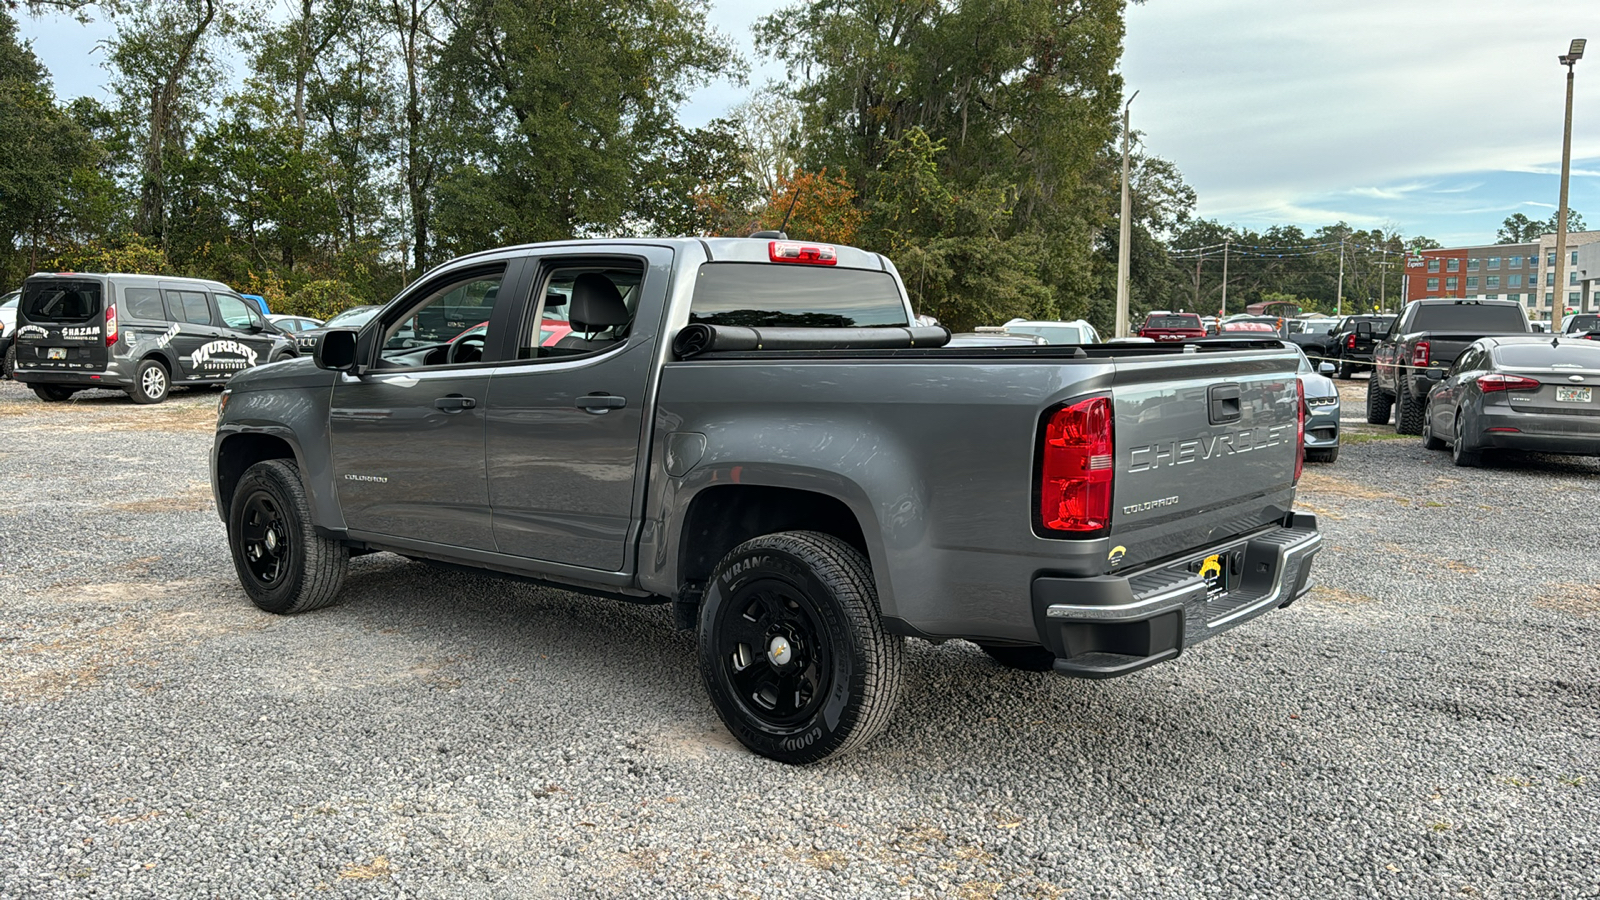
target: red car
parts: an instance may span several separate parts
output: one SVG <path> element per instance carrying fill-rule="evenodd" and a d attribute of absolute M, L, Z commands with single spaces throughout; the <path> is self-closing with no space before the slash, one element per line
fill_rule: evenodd
<path fill-rule="evenodd" d="M 1158 342 L 1176 342 L 1206 337 L 1206 330 L 1198 314 L 1188 313 L 1154 313 L 1148 316 L 1142 328 L 1137 332 L 1137 336 L 1152 339 Z"/>
<path fill-rule="evenodd" d="M 1255 321 L 1236 321 L 1232 322 L 1224 322 L 1219 325 L 1219 334 L 1245 333 L 1260 334 L 1277 334 L 1278 330 L 1268 323 Z"/>

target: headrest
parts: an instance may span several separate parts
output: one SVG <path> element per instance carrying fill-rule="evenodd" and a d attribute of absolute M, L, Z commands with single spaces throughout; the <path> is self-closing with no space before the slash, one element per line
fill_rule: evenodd
<path fill-rule="evenodd" d="M 581 274 L 575 279 L 568 314 L 568 319 L 575 331 L 593 332 L 625 324 L 629 321 L 629 315 L 620 293 L 614 283 L 602 274 L 590 272 Z"/>

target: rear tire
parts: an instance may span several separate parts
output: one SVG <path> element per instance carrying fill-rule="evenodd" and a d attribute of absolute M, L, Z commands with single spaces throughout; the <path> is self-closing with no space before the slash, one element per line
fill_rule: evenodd
<path fill-rule="evenodd" d="M 163 364 L 154 358 L 149 358 L 141 361 L 136 368 L 133 383 L 128 389 L 129 396 L 136 404 L 155 404 L 167 399 L 171 386 L 170 376 Z"/>
<path fill-rule="evenodd" d="M 807 764 L 860 748 L 885 728 L 899 699 L 904 639 L 883 631 L 870 564 L 861 553 L 833 535 L 793 530 L 762 536 L 742 543 L 726 555 L 712 573 L 699 614 L 699 653 L 703 678 L 710 698 L 729 731 L 752 752 L 786 763 Z"/>
<path fill-rule="evenodd" d="M 1305 458 L 1307 462 L 1318 463 L 1332 463 L 1336 461 L 1339 453 L 1339 446 L 1329 448 L 1307 448 L 1305 451 Z"/>
<path fill-rule="evenodd" d="M 349 550 L 338 542 L 317 536 L 313 527 L 307 497 L 295 463 L 280 459 L 260 462 L 247 469 L 238 484 L 227 512 L 228 540 L 238 577 L 248 596 L 263 611 L 278 614 L 299 613 L 328 606 L 335 601 L 347 571 Z"/>
<path fill-rule="evenodd" d="M 1053 652 L 1041 646 L 1005 646 L 980 644 L 981 649 L 1000 666 L 1020 671 L 1037 672 L 1053 671 L 1053 666 L 1056 658 Z"/>
<path fill-rule="evenodd" d="M 1464 449 L 1465 440 L 1462 431 L 1462 416 L 1458 409 L 1455 419 L 1454 430 L 1454 442 L 1451 447 L 1452 459 L 1455 466 L 1469 468 L 1479 467 L 1482 463 L 1482 451 Z"/>
<path fill-rule="evenodd" d="M 1340 362 L 1337 377 L 1343 380 L 1348 380 L 1352 379 L 1355 371 L 1354 367 L 1351 363 Z"/>
<path fill-rule="evenodd" d="M 1376 386 L 1375 378 L 1368 381 L 1366 419 L 1369 424 L 1380 425 L 1388 425 L 1393 404 L 1393 398 Z"/>
<path fill-rule="evenodd" d="M 1421 434 L 1424 415 L 1424 401 L 1412 397 L 1406 385 L 1406 379 L 1403 375 L 1399 382 L 1398 400 L 1395 416 L 1397 434 L 1414 435 Z"/>
<path fill-rule="evenodd" d="M 14 343 L 8 341 L 3 359 L 3 363 L 0 363 L 0 377 L 13 380 L 16 366 L 16 349 Z"/>
<path fill-rule="evenodd" d="M 30 386 L 39 399 L 46 402 L 63 402 L 68 400 L 77 392 L 72 388 L 60 385 L 46 384 L 34 384 Z"/>

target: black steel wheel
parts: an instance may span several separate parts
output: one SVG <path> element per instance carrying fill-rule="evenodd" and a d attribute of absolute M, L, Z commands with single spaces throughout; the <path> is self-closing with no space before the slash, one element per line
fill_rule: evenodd
<path fill-rule="evenodd" d="M 32 384 L 31 388 L 38 398 L 46 402 L 63 402 L 68 400 L 76 393 L 75 389 L 61 385 L 45 384 Z"/>
<path fill-rule="evenodd" d="M 874 584 L 867 560 L 855 549 L 831 535 L 808 532 L 785 532 L 756 538 L 739 545 L 719 563 L 708 586 L 700 612 L 699 639 L 702 674 L 714 705 L 730 731 L 751 751 L 787 763 L 806 764 L 856 749 L 884 729 L 898 700 L 903 640 L 882 630 Z"/>
<path fill-rule="evenodd" d="M 151 358 L 140 361 L 135 371 L 134 382 L 128 389 L 129 396 L 136 404 L 152 404 L 159 403 L 166 399 L 171 387 L 170 376 L 165 366 L 158 360 Z"/>
<path fill-rule="evenodd" d="M 237 575 L 249 598 L 264 611 L 281 614 L 297 613 L 329 605 L 335 600 L 348 565 L 348 550 L 337 542 L 317 536 L 312 526 L 309 504 L 295 464 L 287 460 L 270 460 L 255 464 L 241 477 L 228 510 L 228 536 Z"/>

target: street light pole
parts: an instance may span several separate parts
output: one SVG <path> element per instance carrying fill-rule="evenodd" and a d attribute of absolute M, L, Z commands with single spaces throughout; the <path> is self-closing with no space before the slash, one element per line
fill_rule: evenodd
<path fill-rule="evenodd" d="M 1568 190 L 1571 148 L 1572 111 L 1574 88 L 1574 78 L 1573 69 L 1575 62 L 1582 58 L 1587 39 L 1573 39 L 1570 45 L 1568 54 L 1558 57 L 1559 61 L 1568 68 L 1566 80 L 1566 98 L 1558 210 L 1557 214 L 1555 284 L 1552 298 L 1551 331 L 1555 335 L 1561 332 L 1566 290 L 1566 241 L 1568 226 Z"/>
<path fill-rule="evenodd" d="M 1125 104 L 1123 114 L 1123 137 L 1121 183 L 1120 230 L 1115 311 L 1115 337 L 1129 337 L 1129 284 L 1131 264 L 1131 196 L 1129 180 L 1130 130 L 1129 107 L 1138 94 L 1137 89 Z"/>

